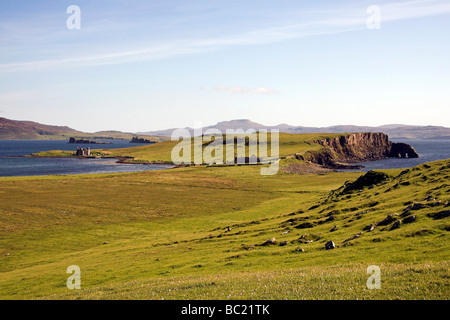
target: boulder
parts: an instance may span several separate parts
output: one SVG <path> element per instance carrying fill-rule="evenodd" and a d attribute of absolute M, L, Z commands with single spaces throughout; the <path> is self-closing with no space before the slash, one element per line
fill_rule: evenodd
<path fill-rule="evenodd" d="M 429 214 L 429 216 L 430 216 L 434 219 L 442 219 L 447 217 L 450 216 L 450 210 L 443 210 L 445 211 L 441 211 L 436 213 Z"/>
<path fill-rule="evenodd" d="M 309 222 L 305 222 L 295 227 L 297 229 L 313 228 L 314 226 L 314 224 Z"/>
<path fill-rule="evenodd" d="M 353 236 L 352 237 L 345 240 L 344 239 L 344 243 L 358 238 L 362 235 L 362 232 L 359 233 Z"/>
<path fill-rule="evenodd" d="M 276 238 L 272 238 L 266 241 L 262 244 L 263 246 L 272 245 L 276 244 Z"/>
<path fill-rule="evenodd" d="M 426 206 L 426 205 L 422 203 L 414 203 L 414 204 L 411 209 L 412 210 L 419 210 L 427 207 Z"/>
<path fill-rule="evenodd" d="M 400 227 L 400 221 L 396 221 L 391 227 L 390 230 L 392 230 L 396 229 Z"/>
<path fill-rule="evenodd" d="M 387 217 L 383 220 L 377 223 L 376 225 L 379 226 L 385 226 L 390 224 L 396 220 L 396 218 L 392 215 L 387 215 Z"/>
<path fill-rule="evenodd" d="M 325 249 L 327 250 L 334 249 L 335 247 L 335 246 L 334 242 L 330 240 L 331 241 L 328 241 L 325 245 Z"/>
<path fill-rule="evenodd" d="M 442 200 L 438 200 L 438 201 L 432 204 L 432 206 L 436 207 L 437 206 L 441 205 L 442 204 Z"/>
<path fill-rule="evenodd" d="M 416 221 L 416 216 L 414 215 L 412 216 L 407 217 L 401 221 L 403 222 L 401 223 L 411 223 Z"/>

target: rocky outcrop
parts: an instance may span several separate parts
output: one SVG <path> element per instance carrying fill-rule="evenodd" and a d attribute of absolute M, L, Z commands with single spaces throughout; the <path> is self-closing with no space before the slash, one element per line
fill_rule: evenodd
<path fill-rule="evenodd" d="M 415 158 L 420 157 L 415 150 L 409 145 L 404 143 L 394 143 L 389 140 L 388 136 L 382 133 L 364 132 L 366 133 L 353 133 L 315 141 L 314 142 L 324 147 L 317 151 L 310 151 L 296 157 L 329 168 L 348 168 L 350 163 L 378 160 L 389 157 Z"/>
<path fill-rule="evenodd" d="M 419 156 L 413 148 L 409 145 L 405 143 L 392 143 L 391 147 L 387 156 L 388 157 L 412 158 L 418 158 Z"/>
<path fill-rule="evenodd" d="M 102 142 L 94 141 L 86 139 L 77 139 L 73 137 L 70 137 L 69 142 L 67 143 L 76 144 L 74 143 L 79 144 L 112 144 L 109 142 Z"/>
<path fill-rule="evenodd" d="M 346 194 L 352 191 L 356 190 L 360 190 L 364 188 L 365 187 L 370 187 L 378 184 L 385 181 L 389 180 L 389 176 L 387 174 L 383 172 L 379 172 L 371 170 L 366 173 L 358 178 L 357 180 L 353 182 L 347 183 L 343 186 L 345 186 L 342 192 L 342 194 Z"/>
<path fill-rule="evenodd" d="M 129 142 L 132 143 L 147 143 L 149 144 L 156 143 L 156 141 L 153 141 L 148 139 L 136 137 L 133 137 L 131 141 Z"/>

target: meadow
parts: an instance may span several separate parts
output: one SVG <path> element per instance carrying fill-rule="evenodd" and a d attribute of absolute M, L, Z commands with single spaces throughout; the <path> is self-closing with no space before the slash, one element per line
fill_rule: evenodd
<path fill-rule="evenodd" d="M 375 183 L 352 183 L 365 174 L 360 172 L 326 172 L 315 174 L 288 173 L 282 169 L 298 161 L 292 158 L 280 160 L 281 169 L 276 175 L 264 176 L 260 174 L 261 166 L 234 166 L 218 167 L 196 166 L 144 172 L 112 174 L 0 178 L 0 299 L 448 299 L 450 291 L 450 255 L 448 215 L 450 160 L 437 161 L 406 170 L 383 170 L 382 179 Z M 142 160 L 163 160 L 165 145 L 173 142 L 163 143 L 131 149 Z M 67 269 L 72 264 L 81 268 L 81 290 L 70 290 L 66 287 Z M 381 273 L 381 289 L 368 289 L 366 282 L 369 276 L 366 269 L 372 265 L 380 266 Z M 302 140 L 286 144 L 280 143 L 280 154 L 286 155 L 307 150 L 308 141 Z M 327 251 L 324 246 L 331 239 L 336 247 Z M 296 144 L 305 145 L 304 149 L 292 147 Z M 157 152 L 148 152 L 149 148 L 159 148 Z"/>

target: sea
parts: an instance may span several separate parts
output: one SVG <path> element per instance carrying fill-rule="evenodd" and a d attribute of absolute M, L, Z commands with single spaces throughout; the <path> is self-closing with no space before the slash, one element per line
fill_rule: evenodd
<path fill-rule="evenodd" d="M 44 158 L 24 157 L 27 155 L 42 151 L 58 150 L 71 151 L 75 151 L 78 146 L 89 147 L 92 149 L 113 149 L 131 147 L 137 145 L 123 140 L 109 140 L 107 144 L 69 144 L 68 141 L 54 140 L 0 140 L 0 176 L 26 176 L 49 175 L 85 174 L 98 173 L 107 173 L 128 172 L 158 170 L 170 168 L 174 166 L 166 165 L 122 164 L 117 163 L 117 159 L 88 158 L 84 159 L 74 158 Z"/>
<path fill-rule="evenodd" d="M 70 144 L 66 141 L 54 140 L 0 140 L 0 176 L 20 176 L 53 175 L 129 172 L 167 169 L 173 167 L 168 165 L 119 164 L 116 159 L 94 159 L 64 158 L 43 158 L 23 157 L 40 151 L 61 150 L 75 151 L 77 144 Z M 394 142 L 402 142 L 410 144 L 416 151 L 419 155 L 419 158 L 409 158 L 405 159 L 397 158 L 391 158 L 368 162 L 358 163 L 354 164 L 362 167 L 350 170 L 355 171 L 366 171 L 378 169 L 409 168 L 423 163 L 450 158 L 450 140 L 442 140 L 390 139 Z M 109 148 L 107 149 L 123 148 L 135 146 L 128 141 L 118 140 L 112 140 L 111 144 L 87 145 L 80 145 L 85 147 L 89 145 L 91 149 Z"/>
<path fill-rule="evenodd" d="M 419 165 L 423 163 L 446 159 L 450 159 L 450 140 L 408 139 L 389 139 L 393 142 L 402 142 L 411 145 L 419 155 L 419 158 L 389 158 L 373 161 L 352 164 L 358 166 L 363 166 L 360 168 L 352 171 L 361 171 L 366 172 L 370 170 L 385 169 L 391 169 L 410 168 Z"/>

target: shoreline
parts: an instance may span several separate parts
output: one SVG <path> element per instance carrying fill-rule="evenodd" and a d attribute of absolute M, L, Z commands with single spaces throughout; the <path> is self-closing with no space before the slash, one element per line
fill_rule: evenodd
<path fill-rule="evenodd" d="M 166 162 L 151 162 L 147 161 L 143 162 L 138 161 L 134 162 L 133 160 L 129 161 L 132 157 L 127 158 L 123 157 L 108 157 L 86 156 L 56 156 L 58 155 L 52 156 L 41 156 L 30 154 L 31 155 L 19 156 L 12 156 L 10 157 L 27 158 L 44 158 L 67 159 L 104 159 L 117 160 L 116 163 L 120 164 L 124 164 L 147 165 L 159 165 L 176 166 L 175 164 Z M 6 156 L 4 157 L 8 157 L 10 156 Z"/>

